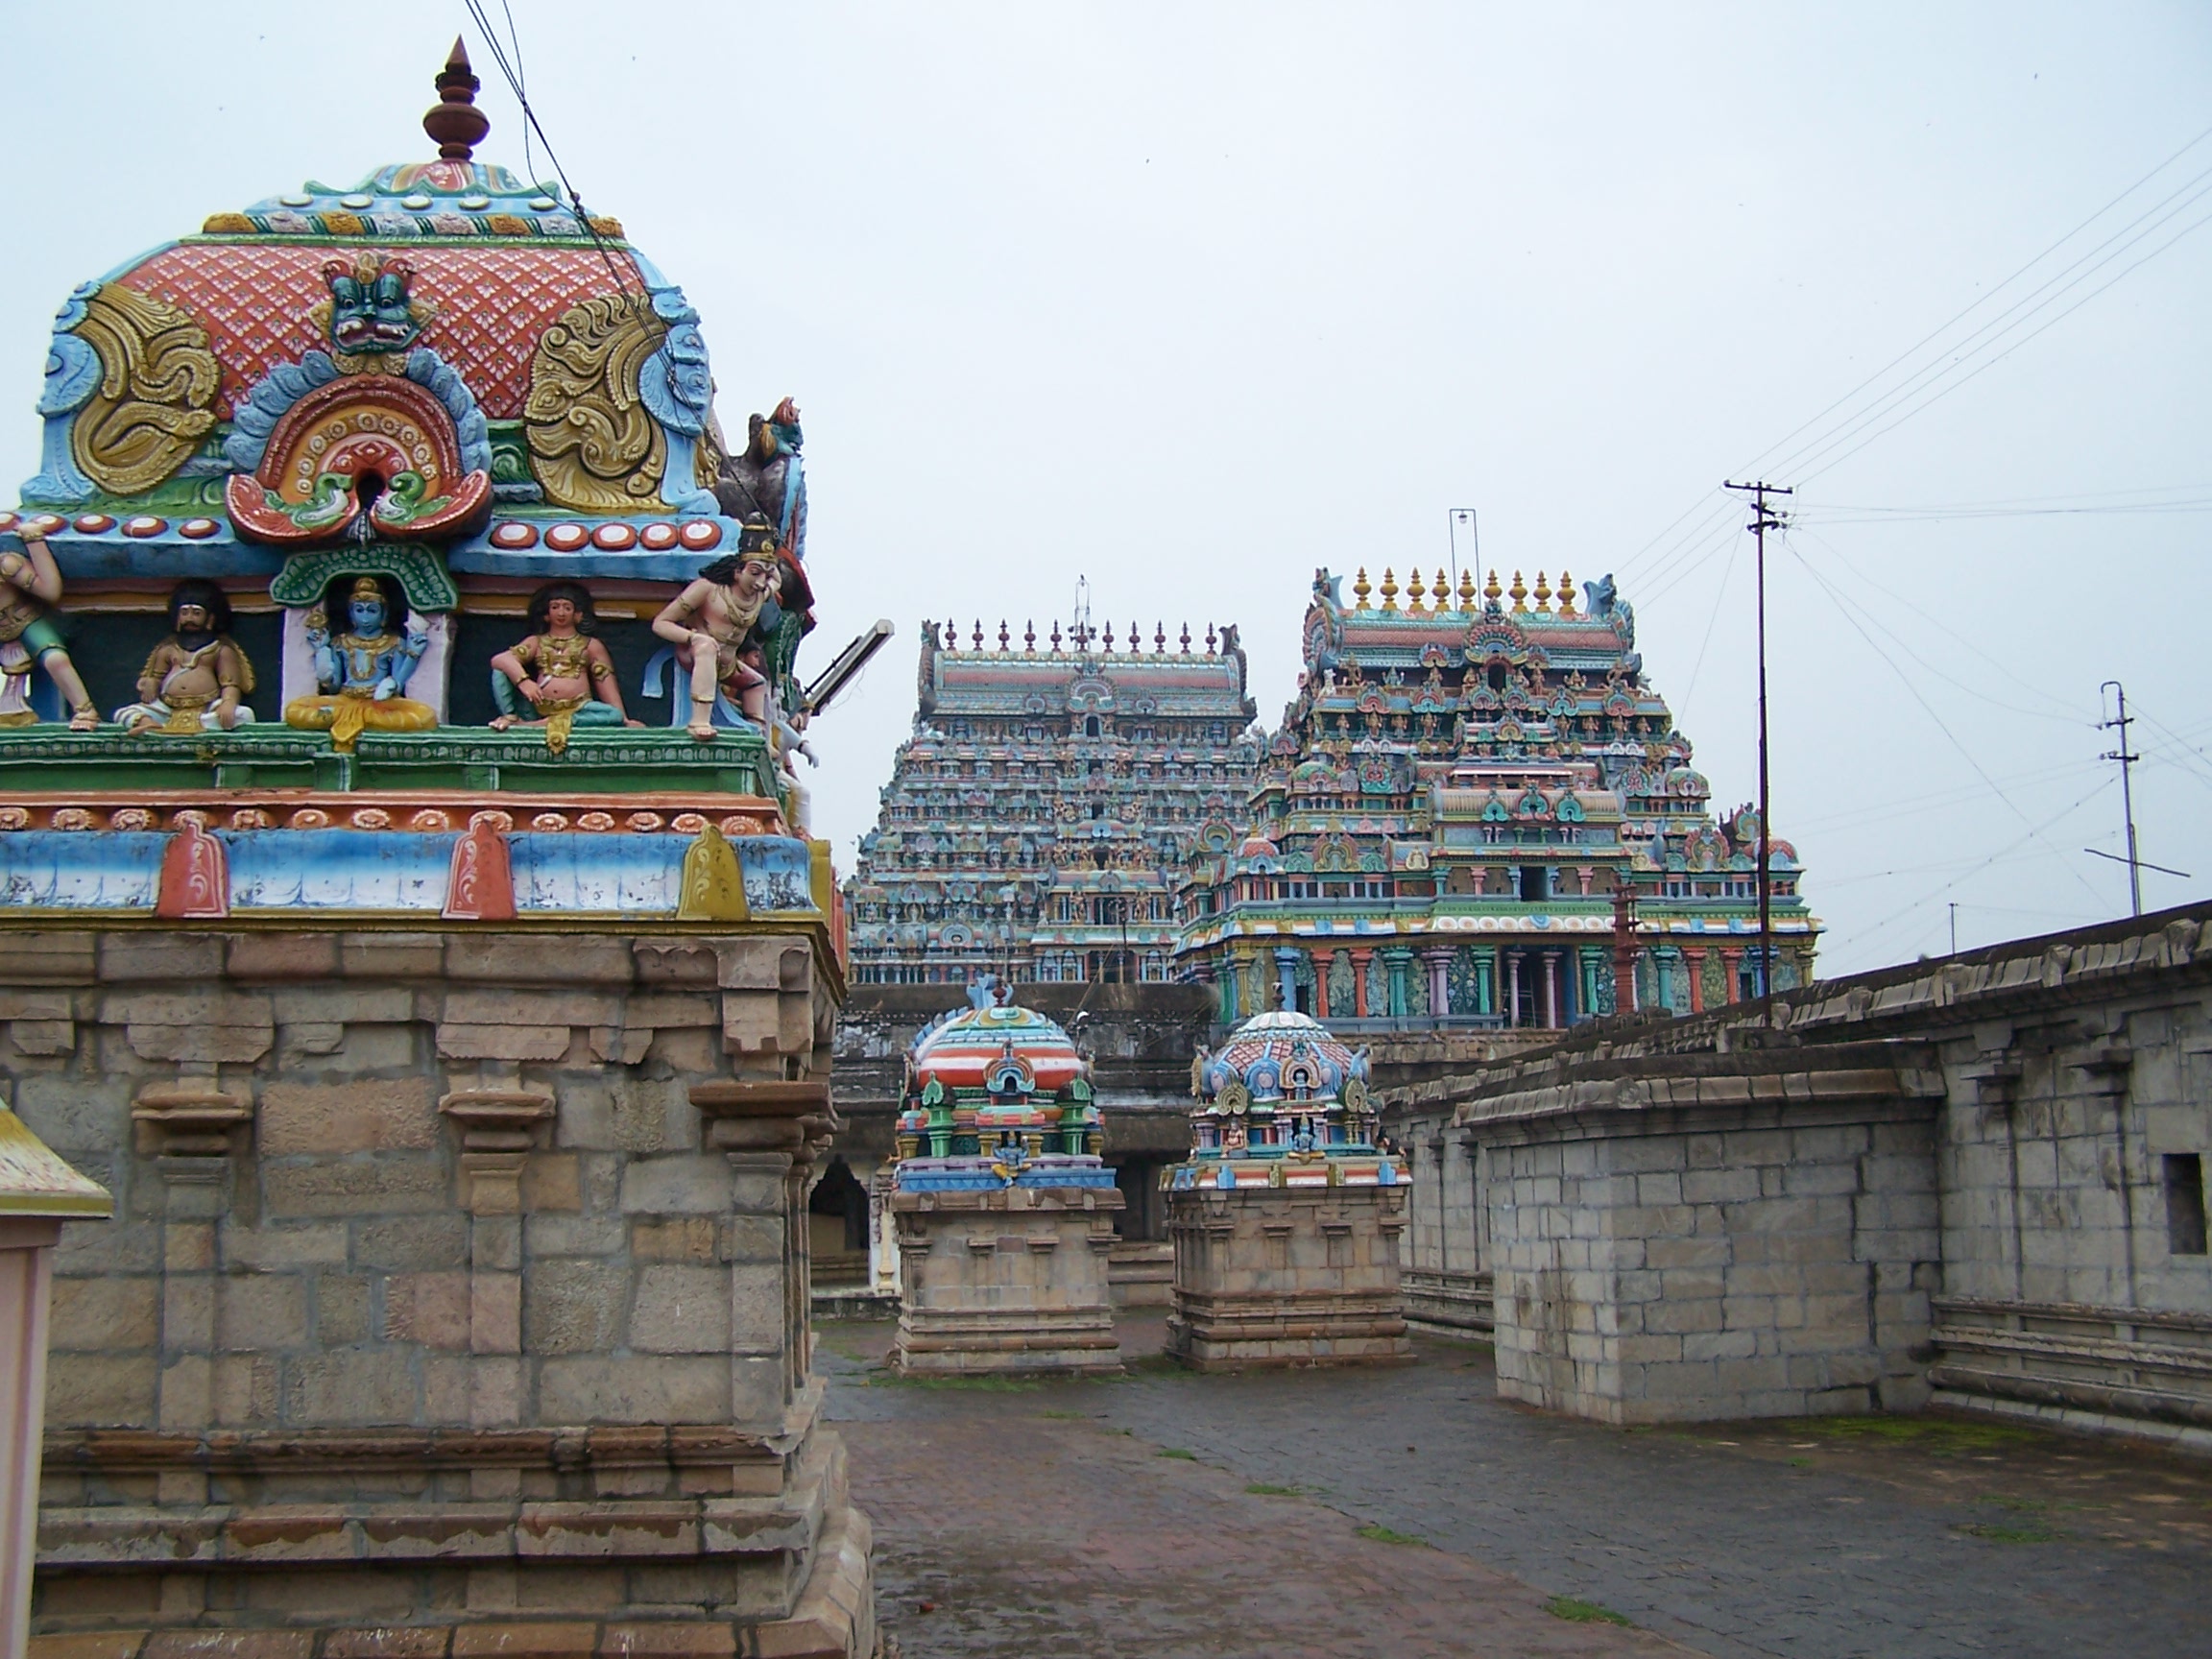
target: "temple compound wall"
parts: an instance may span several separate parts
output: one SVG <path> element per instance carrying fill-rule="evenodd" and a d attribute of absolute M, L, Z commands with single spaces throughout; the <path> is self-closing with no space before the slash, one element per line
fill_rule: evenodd
<path fill-rule="evenodd" d="M 1459 1147 L 1472 1221 L 1414 1235 L 1416 1272 L 1431 1248 L 1494 1278 L 1500 1390 L 1531 1403 L 1621 1422 L 1949 1407 L 2212 1447 L 2212 1257 L 2207 1254 L 2205 1168 L 2212 1138 L 2212 904 L 1811 985 L 1775 998 L 1770 1031 L 1750 1005 L 1688 1021 L 1612 1021 L 1541 1053 L 1395 1090 L 1384 1119 L 1409 1145 Z"/>
<path fill-rule="evenodd" d="M 406 1653 L 634 1651 L 688 1630 L 689 1650 L 864 1655 L 874 1648 L 866 1519 L 847 1503 L 844 1448 L 819 1421 L 822 1383 L 809 1370 L 805 1186 L 832 1125 L 826 1073 L 837 985 L 819 927 L 610 929 L 148 927 L 116 921 L 6 934 L 0 1078 L 27 1125 L 114 1192 L 116 1219 L 66 1230 L 55 1281 L 34 1652 L 80 1652 L 62 1638 L 99 1632 L 104 1652 L 261 1631 L 263 1651 L 306 1657 L 318 1633 L 396 1627 Z"/>

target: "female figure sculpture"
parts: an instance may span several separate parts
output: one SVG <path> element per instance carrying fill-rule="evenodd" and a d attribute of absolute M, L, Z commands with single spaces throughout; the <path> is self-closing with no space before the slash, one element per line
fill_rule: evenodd
<path fill-rule="evenodd" d="M 564 753 L 571 727 L 641 726 L 626 714 L 611 655 L 603 642 L 594 637 L 596 619 L 590 594 L 581 584 L 562 580 L 540 588 L 532 596 L 526 611 L 533 632 L 514 647 L 495 655 L 492 661 L 493 697 L 501 711 L 490 724 L 502 731 L 518 724 L 543 725 L 548 751 Z"/>
<path fill-rule="evenodd" d="M 325 610 L 319 608 L 306 618 L 306 639 L 312 653 L 320 693 L 293 699 L 284 709 L 285 722 L 295 728 L 330 732 L 335 748 L 349 752 L 362 730 L 403 732 L 433 730 L 438 722 L 433 709 L 401 695 L 429 641 L 424 632 L 405 629 L 403 608 L 396 628 L 387 625 L 388 608 L 384 589 L 374 577 L 361 576 L 353 583 L 347 601 L 348 631 L 332 636 Z"/>

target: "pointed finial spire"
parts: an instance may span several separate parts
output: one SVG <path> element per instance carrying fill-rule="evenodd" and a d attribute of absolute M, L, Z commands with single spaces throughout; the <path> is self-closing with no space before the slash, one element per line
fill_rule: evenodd
<path fill-rule="evenodd" d="M 1527 608 L 1526 602 L 1527 591 L 1521 571 L 1517 569 L 1513 583 L 1508 592 L 1513 602 L 1512 608 L 1515 613 L 1525 613 Z"/>
<path fill-rule="evenodd" d="M 1133 620 L 1129 630 L 1129 650 L 1134 655 L 1141 651 L 1142 639 L 1140 624 Z"/>
<path fill-rule="evenodd" d="M 1363 565 L 1358 567 L 1354 585 L 1355 610 L 1364 610 L 1368 608 L 1369 596 L 1372 590 L 1368 581 L 1366 572 Z"/>
<path fill-rule="evenodd" d="M 1113 651 L 1115 638 L 1114 626 L 1109 618 L 1105 626 L 1103 637 L 1104 645 L 1109 653 Z"/>
<path fill-rule="evenodd" d="M 1156 628 L 1154 639 L 1156 655 L 1164 653 L 1166 641 L 1165 631 L 1164 622 L 1156 619 Z"/>
<path fill-rule="evenodd" d="M 957 650 L 958 642 L 956 624 L 949 620 L 945 626 L 945 648 L 949 650 Z"/>
<path fill-rule="evenodd" d="M 1051 649 L 1056 653 L 1060 651 L 1062 646 L 1062 635 L 1059 622 L 1055 618 L 1050 638 Z"/>
<path fill-rule="evenodd" d="M 1477 594 L 1477 589 L 1471 568 L 1461 570 L 1459 579 L 1458 595 L 1461 610 L 1473 610 Z"/>
<path fill-rule="evenodd" d="M 1432 585 L 1433 604 L 1437 612 L 1451 609 L 1452 599 L 1445 571 L 1440 568 L 1436 571 Z"/>
<path fill-rule="evenodd" d="M 1211 656 L 1216 654 L 1216 631 L 1214 625 L 1210 623 L 1206 637 L 1207 654 Z"/>
<path fill-rule="evenodd" d="M 434 79 L 442 102 L 425 113 L 421 124 L 426 133 L 438 146 L 441 159 L 468 162 L 475 146 L 490 132 L 490 119 L 474 106 L 474 96 L 482 82 L 473 73 L 463 40 L 457 36 L 444 70 Z"/>
<path fill-rule="evenodd" d="M 1540 570 L 1533 591 L 1536 601 L 1535 610 L 1539 612 L 1549 612 L 1549 604 L 1551 592 L 1546 574 Z"/>
<path fill-rule="evenodd" d="M 1407 589 L 1409 611 L 1419 611 L 1427 590 L 1423 577 L 1417 565 L 1410 572 Z"/>
<path fill-rule="evenodd" d="M 1382 611 L 1392 613 L 1397 611 L 1396 598 L 1399 589 L 1392 567 L 1386 567 L 1381 589 L 1382 600 Z"/>
<path fill-rule="evenodd" d="M 1497 571 L 1493 568 L 1488 574 L 1487 582 L 1483 589 L 1483 595 L 1486 601 L 1495 604 L 1501 597 L 1503 591 Z"/>
<path fill-rule="evenodd" d="M 1191 640 L 1191 636 L 1188 621 L 1181 626 L 1181 650 L 1183 654 L 1189 654 Z"/>
<path fill-rule="evenodd" d="M 979 618 L 974 621 L 973 631 L 973 647 L 976 650 L 981 651 L 983 644 L 983 632 Z"/>
<path fill-rule="evenodd" d="M 998 633 L 998 640 L 999 653 L 1003 654 L 1009 649 L 1010 639 L 1010 632 L 1007 622 L 1002 618 Z"/>
<path fill-rule="evenodd" d="M 1558 591 L 1560 615 L 1571 615 L 1575 613 L 1575 587 L 1570 571 L 1563 567 Z"/>
<path fill-rule="evenodd" d="M 1036 642 L 1036 636 L 1032 618 L 1025 623 L 1024 642 L 1026 651 L 1033 654 Z"/>

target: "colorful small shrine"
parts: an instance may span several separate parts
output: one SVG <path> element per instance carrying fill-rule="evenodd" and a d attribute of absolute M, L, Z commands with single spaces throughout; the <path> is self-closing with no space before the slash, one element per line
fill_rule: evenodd
<path fill-rule="evenodd" d="M 1011 987 L 988 977 L 971 989 L 972 1007 L 944 1015 L 916 1038 L 908 1056 L 908 1104 L 897 1122 L 898 1184 L 902 1190 L 945 1190 L 998 1185 L 1112 1187 L 1113 1177 L 1098 1159 L 1103 1128 L 1090 1082 L 1090 1066 L 1055 1021 L 1011 1002 Z"/>
<path fill-rule="evenodd" d="M 877 827 L 864 835 L 849 885 L 855 982 L 960 984 L 988 972 L 1018 981 L 1159 982 L 1174 977 L 1175 895 L 1191 857 L 1236 847 L 1261 751 L 1246 733 L 1255 713 L 1236 627 L 1209 628 L 1196 643 L 1187 624 L 1174 639 L 1158 624 L 1147 641 L 1135 622 L 1121 640 L 1115 625 L 1054 627 L 1046 642 L 1027 624 L 1019 642 L 1003 621 L 992 645 L 978 620 L 964 644 L 952 624 L 923 623 L 915 732 L 899 749 Z"/>
<path fill-rule="evenodd" d="M 1090 1064 L 1057 1022 L 1011 1002 L 1011 986 L 989 975 L 970 987 L 970 1007 L 944 1016 L 918 1035 L 907 1055 L 907 1107 L 899 1119 L 891 1206 L 899 1252 L 902 1303 L 891 1364 L 908 1373 L 1101 1373 L 1120 1370 L 1107 1281 L 1114 1217 L 1125 1203 L 1100 1155 L 1103 1122 L 1091 1095 Z"/>
<path fill-rule="evenodd" d="M 1257 1015 L 1238 1027 L 1218 1052 L 1200 1047 L 1192 1065 L 1192 1145 L 1189 1160 L 1164 1172 L 1174 1269 L 1166 1352 L 1197 1369 L 1400 1362 L 1411 1358 L 1401 1298 L 1400 1239 L 1407 1224 L 1410 1171 L 1399 1154 L 1378 1148 L 1365 1049 L 1354 1051 L 1310 1016 L 1285 1010 Z"/>
<path fill-rule="evenodd" d="M 5 906 L 203 919 L 306 910 L 493 920 L 614 913 L 715 919 L 833 908 L 828 872 L 805 844 L 805 797 L 789 767 L 811 707 L 794 675 L 798 643 L 811 626 L 799 412 L 786 398 L 733 446 L 718 426 L 701 319 L 613 220 L 472 156 L 490 124 L 471 100 L 478 84 L 458 43 L 425 124 L 440 157 L 378 170 L 351 187 L 309 183 L 205 223 L 75 291 L 58 313 L 41 397 L 42 466 L 0 522 L 0 824 L 9 836 Z"/>
<path fill-rule="evenodd" d="M 1193 1085 L 1201 1105 L 1192 1113 L 1193 1143 L 1190 1162 L 1168 1172 L 1170 1187 L 1395 1185 L 1406 1177 L 1401 1163 L 1376 1147 L 1376 1115 L 1368 1094 L 1369 1058 L 1365 1048 L 1354 1051 L 1310 1016 L 1281 1010 L 1254 1017 L 1240 1025 L 1218 1052 L 1201 1047 L 1193 1064 Z"/>
<path fill-rule="evenodd" d="M 1635 614 L 1609 576 L 1577 591 L 1570 573 L 1477 589 L 1473 572 L 1399 583 L 1386 569 L 1378 594 L 1360 569 L 1347 605 L 1339 577 L 1317 571 L 1303 631 L 1304 674 L 1259 772 L 1248 837 L 1195 861 L 1185 891 L 1178 971 L 1214 983 L 1224 1024 L 1268 1008 L 1305 1012 L 1339 1029 L 1557 1028 L 1617 1010 L 1629 987 L 1635 1007 L 1693 1012 L 1760 993 L 1758 812 L 1748 805 L 1715 819 L 1707 782 L 1636 651 Z M 1779 838 L 1769 843 L 1774 986 L 1809 980 L 1818 925 L 1804 904 L 1796 851 Z"/>

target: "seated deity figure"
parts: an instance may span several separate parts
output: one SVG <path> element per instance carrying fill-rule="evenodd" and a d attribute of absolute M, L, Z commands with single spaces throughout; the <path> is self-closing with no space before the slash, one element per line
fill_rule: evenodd
<path fill-rule="evenodd" d="M 196 734 L 204 731 L 227 731 L 254 720 L 254 713 L 241 699 L 255 688 L 254 673 L 248 657 L 229 636 L 231 616 L 228 599 L 215 583 L 198 579 L 181 582 L 172 592 L 168 608 L 173 632 L 153 650 L 136 684 L 140 701 L 116 711 L 115 721 L 133 733 L 157 731 L 178 734 Z"/>
<path fill-rule="evenodd" d="M 326 613 L 321 607 L 307 615 L 305 637 L 310 648 L 320 693 L 291 699 L 283 710 L 286 724 L 301 729 L 330 732 L 335 748 L 350 750 L 362 730 L 407 732 L 434 730 L 438 719 L 432 708 L 401 695 L 429 641 L 424 632 L 406 629 L 404 610 L 392 623 L 384 588 L 373 577 L 362 576 L 353 583 L 347 600 L 348 631 L 332 635 Z"/>
<path fill-rule="evenodd" d="M 99 725 L 99 714 L 71 661 L 52 618 L 62 593 L 61 578 L 48 543 L 34 530 L 22 531 L 23 551 L 0 551 L 0 671 L 12 679 L 26 679 L 33 661 L 42 666 L 70 708 L 70 730 L 86 733 Z M 25 723 L 32 717 L 26 709 L 10 723 Z"/>
<path fill-rule="evenodd" d="M 565 750 L 571 727 L 638 727 L 642 722 L 629 718 L 607 646 L 594 637 L 596 620 L 591 595 L 581 584 L 560 580 L 538 589 L 526 608 L 532 633 L 515 646 L 492 658 L 492 688 L 500 712 L 490 724 L 502 731 L 519 724 L 542 726 L 548 750 L 557 755 Z"/>
<path fill-rule="evenodd" d="M 764 526 L 747 525 L 741 532 L 740 550 L 706 566 L 653 621 L 654 632 L 676 646 L 678 661 L 690 676 L 690 736 L 705 743 L 714 741 L 712 714 L 718 691 L 728 696 L 749 721 L 766 724 L 768 682 L 761 648 L 781 615 L 774 599 L 782 576 L 774 534 Z"/>

